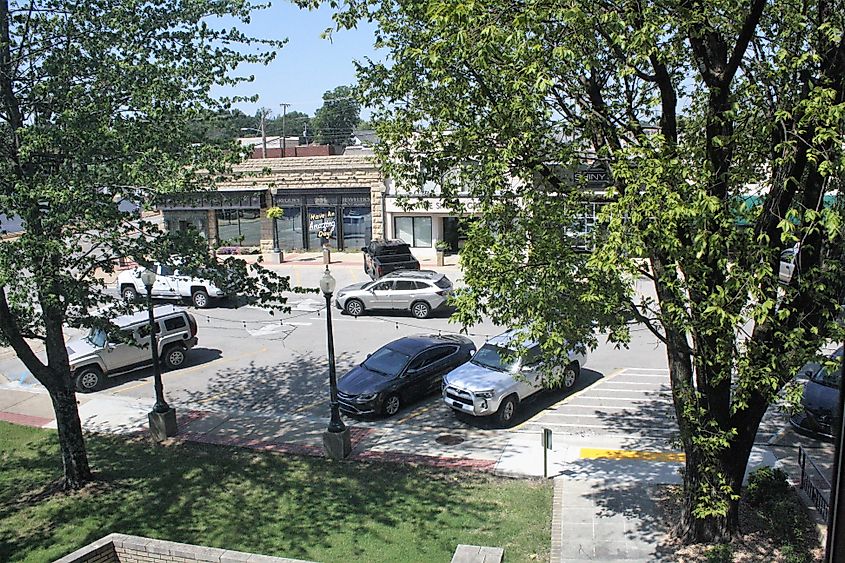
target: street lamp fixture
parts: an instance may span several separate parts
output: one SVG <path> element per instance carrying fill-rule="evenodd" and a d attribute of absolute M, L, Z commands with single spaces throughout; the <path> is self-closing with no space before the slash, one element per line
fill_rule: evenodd
<path fill-rule="evenodd" d="M 157 324 L 155 318 L 152 297 L 152 290 L 157 276 L 152 270 L 146 269 L 140 274 L 140 278 L 146 290 L 149 325 L 151 355 L 154 377 L 154 385 L 156 400 L 153 410 L 149 414 L 151 432 L 156 439 L 160 441 L 176 434 L 176 425 L 175 410 L 166 403 L 163 392 L 163 386 L 156 334 Z"/>
<path fill-rule="evenodd" d="M 351 453 L 351 443 L 349 430 L 343 422 L 340 415 L 337 390 L 337 384 L 331 314 L 331 298 L 336 286 L 336 282 L 327 265 L 325 271 L 320 281 L 319 285 L 326 301 L 327 334 L 328 348 L 330 395 L 331 416 L 327 431 L 323 434 L 323 443 L 327 454 L 334 459 L 343 459 Z"/>

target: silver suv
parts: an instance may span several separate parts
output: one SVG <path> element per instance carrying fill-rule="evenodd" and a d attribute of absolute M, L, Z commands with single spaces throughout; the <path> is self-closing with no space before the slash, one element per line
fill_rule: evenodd
<path fill-rule="evenodd" d="M 587 356 L 572 349 L 567 352 L 568 359 L 564 362 L 549 366 L 542 355 L 540 343 L 526 341 L 522 345 L 525 349 L 521 358 L 518 354 L 514 342 L 518 335 L 518 330 L 511 330 L 488 340 L 475 354 L 472 359 L 444 376 L 442 382 L 442 394 L 444 402 L 455 411 L 475 416 L 495 416 L 498 423 L 504 427 L 510 424 L 520 403 L 545 388 L 543 374 L 548 370 L 554 383 L 565 389 L 570 389 L 574 386 Z"/>
<path fill-rule="evenodd" d="M 387 274 L 376 281 L 364 282 L 344 287 L 336 292 L 335 305 L 350 315 L 360 316 L 367 310 L 381 309 L 410 311 L 414 317 L 422 319 L 428 317 L 432 311 L 446 305 L 449 296 L 453 289 L 453 283 L 443 274 L 427 270 L 418 271 L 398 271 Z"/>
<path fill-rule="evenodd" d="M 86 337 L 70 341 L 66 344 L 70 362 L 71 376 L 75 378 L 76 386 L 79 391 L 94 391 L 102 387 L 105 378 L 152 365 L 150 346 L 149 321 L 148 312 L 143 312 L 118 317 L 113 321 L 120 333 L 110 335 L 102 329 L 92 328 Z M 193 316 L 172 306 L 161 306 L 154 309 L 159 358 L 166 367 L 174 369 L 184 365 L 187 350 L 195 346 L 197 342 L 197 324 Z"/>

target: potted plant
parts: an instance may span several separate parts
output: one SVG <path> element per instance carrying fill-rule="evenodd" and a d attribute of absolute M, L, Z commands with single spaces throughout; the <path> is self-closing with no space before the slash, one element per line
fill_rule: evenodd
<path fill-rule="evenodd" d="M 273 247 L 271 250 L 268 261 L 269 263 L 278 264 L 284 261 L 283 253 L 279 248 L 277 226 L 277 219 L 284 217 L 284 209 L 277 207 L 271 207 L 267 209 L 266 214 L 267 218 L 271 220 L 272 224 L 271 225 L 273 237 Z"/>
<path fill-rule="evenodd" d="M 445 252 L 451 249 L 451 245 L 444 240 L 440 240 L 435 243 L 436 257 L 436 266 L 443 266 L 444 264 Z"/>

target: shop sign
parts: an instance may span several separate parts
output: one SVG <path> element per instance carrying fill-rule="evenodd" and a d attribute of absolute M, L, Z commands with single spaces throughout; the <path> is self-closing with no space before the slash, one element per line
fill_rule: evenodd
<path fill-rule="evenodd" d="M 274 205 L 279 207 L 284 206 L 296 206 L 298 207 L 302 205 L 302 197 L 284 197 L 274 196 L 273 201 Z"/>
<path fill-rule="evenodd" d="M 336 217 L 334 211 L 309 211 L 308 215 L 309 225 L 309 231 L 317 234 L 318 237 L 327 239 L 333 237 L 336 226 Z"/>

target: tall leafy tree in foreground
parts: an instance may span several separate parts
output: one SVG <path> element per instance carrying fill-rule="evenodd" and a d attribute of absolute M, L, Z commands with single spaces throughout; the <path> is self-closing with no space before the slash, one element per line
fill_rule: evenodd
<path fill-rule="evenodd" d="M 546 352 L 561 353 L 566 341 L 595 345 L 594 321 L 618 343 L 628 339 L 626 319 L 639 321 L 665 343 L 675 410 L 686 459 L 683 515 L 677 531 L 688 541 L 722 540 L 737 531 L 741 484 L 761 417 L 796 370 L 828 339 L 843 337 L 835 318 L 843 298 L 843 121 L 845 114 L 845 5 L 842 0 L 768 0 L 552 1 L 544 0 L 473 2 L 387 0 L 380 2 L 341 2 L 340 26 L 368 17 L 378 23 L 377 45 L 389 50 L 389 63 L 363 66 L 359 77 L 369 104 L 379 108 L 384 169 L 408 193 L 422 193 L 426 180 L 439 182 L 444 200 L 457 208 L 461 189 L 477 198 L 478 221 L 462 253 L 465 279 L 472 290 L 459 297 L 458 319 L 470 323 L 485 313 L 501 324 L 527 326 L 534 337 L 545 336 Z M 587 196 L 574 170 L 593 161 L 608 167 L 614 180 L 592 255 L 584 260 L 573 251 L 573 231 Z M 779 253 L 800 242 L 799 273 L 789 286 L 778 282 Z M 634 294 L 632 281 L 644 275 L 654 283 L 656 301 Z"/>
<path fill-rule="evenodd" d="M 316 110 L 312 124 L 316 131 L 316 141 L 321 144 L 333 144 L 346 145 L 350 140 L 354 127 L 359 123 L 360 104 L 354 96 L 353 89 L 348 86 L 339 86 L 333 90 L 325 92 L 323 96 L 323 105 Z"/>
<path fill-rule="evenodd" d="M 142 262 L 168 258 L 173 252 L 185 255 L 186 268 L 213 267 L 201 239 L 194 232 L 181 237 L 163 235 L 155 226 L 118 210 L 117 201 L 124 197 L 153 203 L 160 194 L 201 188 L 226 166 L 221 152 L 191 145 L 189 124 L 209 109 L 225 109 L 207 94 L 213 85 L 238 82 L 228 74 L 241 62 L 266 63 L 272 56 L 270 44 L 257 44 L 234 29 L 224 29 L 217 17 L 246 22 L 253 8 L 248 2 L 220 0 L 176 0 L 150 3 L 144 0 L 21 0 L 0 0 L 0 213 L 22 217 L 26 230 L 18 239 L 0 242 L 0 336 L 50 394 L 55 409 L 66 488 L 78 488 L 91 478 L 63 334 L 63 325 L 86 327 L 107 322 L 96 309 L 112 301 L 96 272 L 113 272 L 115 257 L 131 256 Z M 243 265 L 232 264 L 237 279 L 245 279 Z M 256 293 L 268 288 L 255 280 L 247 283 Z"/>

